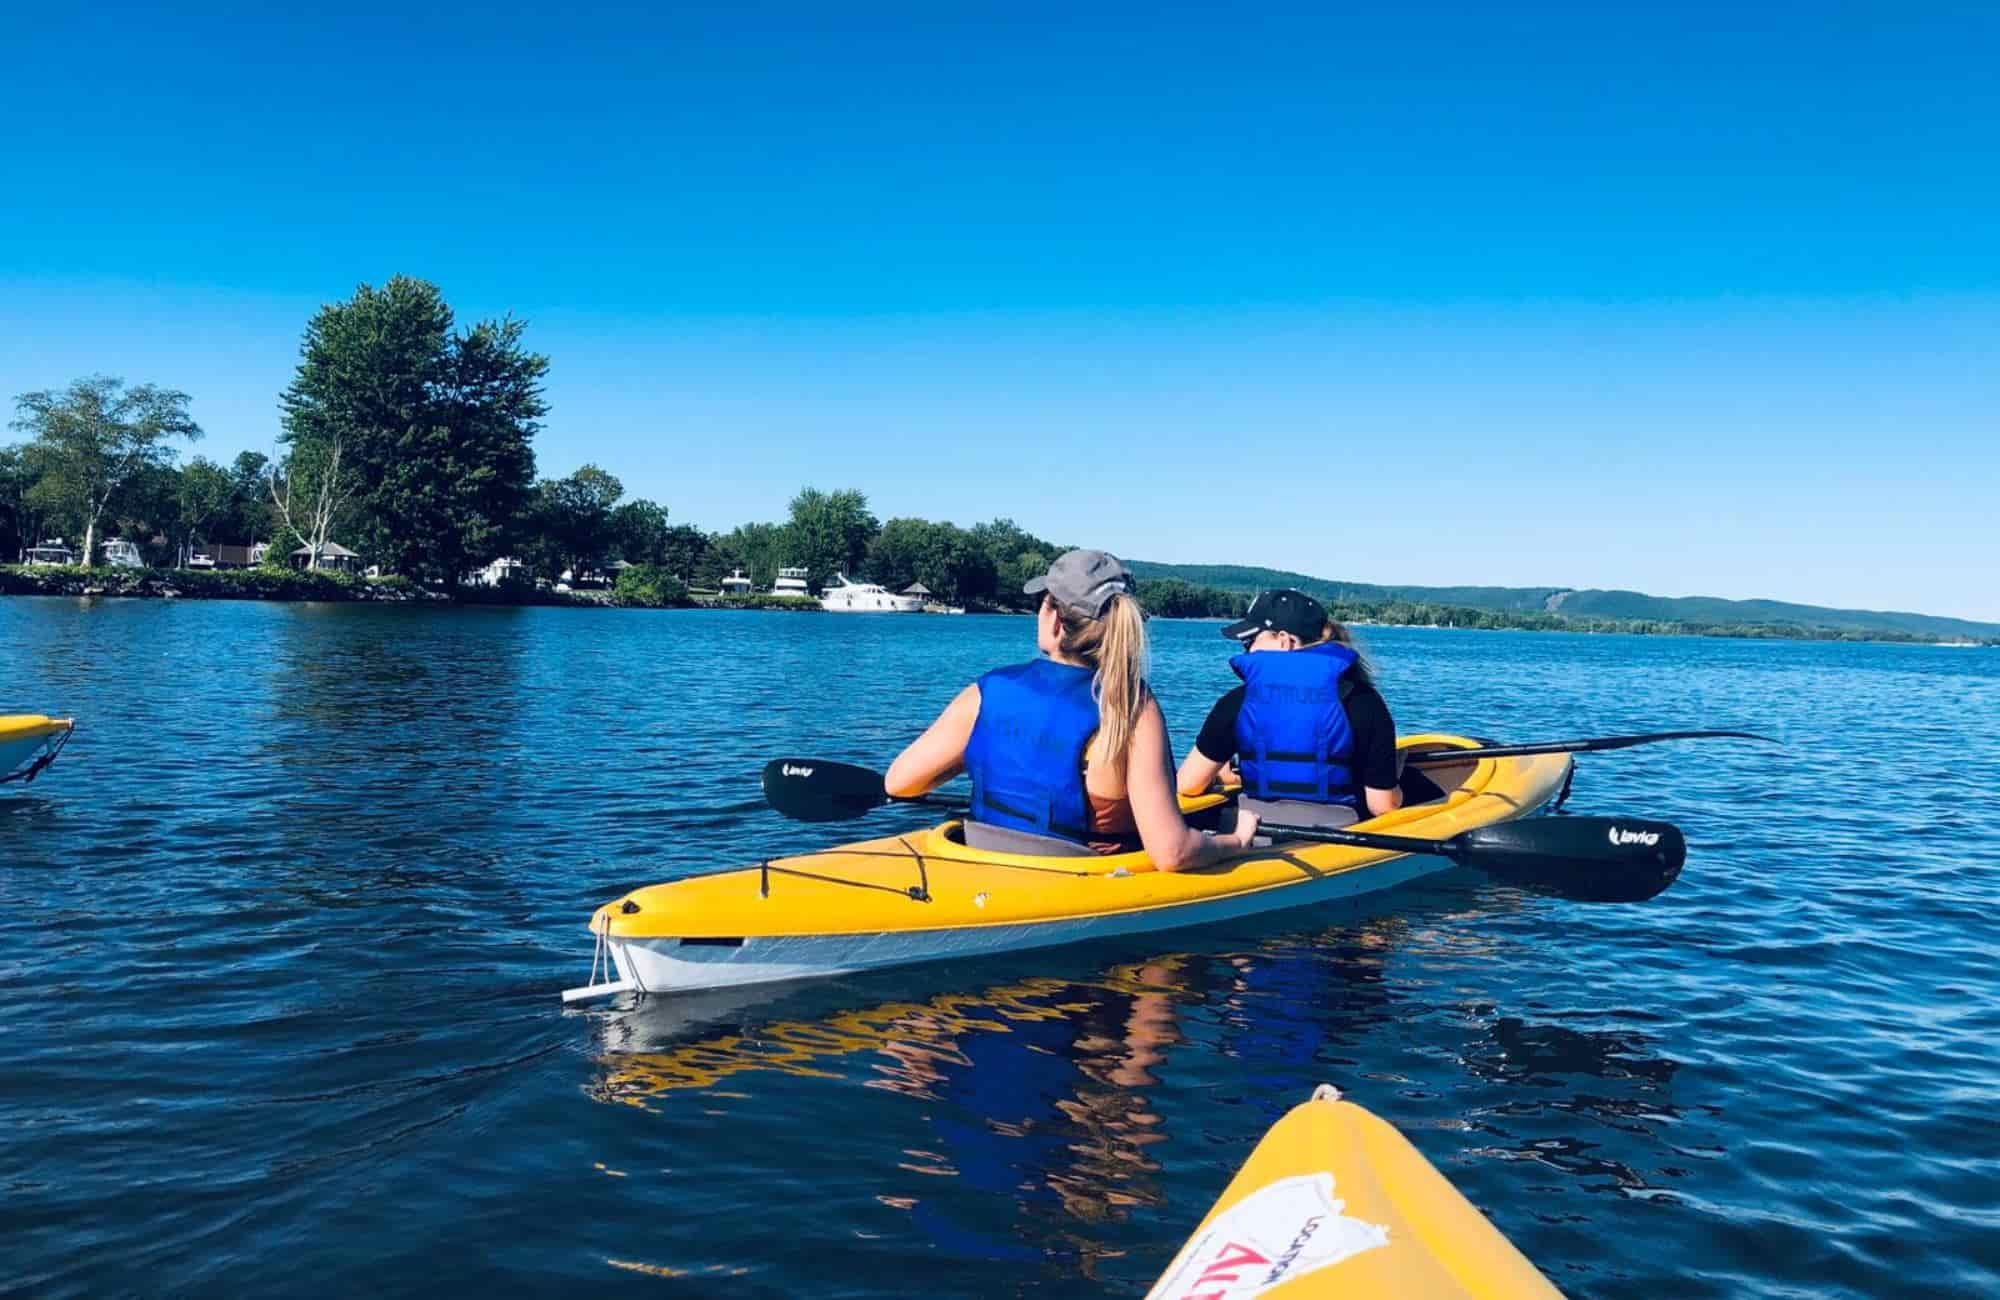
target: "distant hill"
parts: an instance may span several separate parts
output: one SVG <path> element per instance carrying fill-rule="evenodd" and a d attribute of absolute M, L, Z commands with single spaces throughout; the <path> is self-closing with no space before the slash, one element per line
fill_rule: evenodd
<path fill-rule="evenodd" d="M 1294 587 L 1324 600 L 1362 602 L 1401 600 L 1513 613 L 1549 612 L 1567 617 L 1672 622 L 1728 626 L 1792 626 L 1850 632 L 1983 639 L 2000 638 L 2000 624 L 1905 612 L 1838 609 L 1770 600 L 1732 600 L 1709 597 L 1659 597 L 1633 591 L 1544 587 L 1432 587 L 1345 582 L 1255 566 L 1165 564 L 1133 560 L 1131 570 L 1141 578 L 1171 578 L 1230 591 L 1253 592 L 1269 587 Z"/>

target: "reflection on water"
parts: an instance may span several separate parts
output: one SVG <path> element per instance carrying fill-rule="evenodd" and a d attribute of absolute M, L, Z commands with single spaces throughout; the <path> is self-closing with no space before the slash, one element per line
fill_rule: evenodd
<path fill-rule="evenodd" d="M 1216 1062 L 1229 1062 L 1225 1076 L 1208 1086 L 1217 1103 L 1280 1112 L 1302 1096 L 1306 1081 L 1330 1077 L 1362 1095 L 1396 1096 L 1394 1076 L 1371 1075 L 1342 1048 L 1421 1008 L 1399 1008 L 1385 972 L 1400 944 L 1440 941 L 1434 956 L 1444 965 L 1466 958 L 1466 945 L 1432 930 L 1415 937 L 1398 917 L 1378 917 L 1352 925 L 1275 938 L 1248 949 L 1168 952 L 1076 978 L 1029 978 L 921 1000 L 840 1006 L 808 1018 L 758 1017 L 757 1006 L 789 995 L 749 989 L 705 1006 L 655 998 L 600 1021 L 602 1047 L 589 1095 L 600 1101 L 650 1110 L 782 1097 L 782 1078 L 841 1083 L 891 1095 L 919 1108 L 923 1138 L 900 1149 L 894 1168 L 917 1179 L 877 1199 L 926 1219 L 926 1230 L 965 1238 L 950 1222 L 931 1222 L 925 1180 L 956 1179 L 985 1196 L 1009 1198 L 1026 1221 L 1058 1215 L 1038 1231 L 1045 1251 L 1056 1236 L 1082 1261 L 1117 1256 L 1118 1247 L 1090 1236 L 1087 1228 L 1164 1202 L 1154 1150 L 1180 1136 L 1151 1093 L 1185 1068 L 1213 1075 Z M 1658 1185 L 1587 1138 L 1535 1136 L 1539 1121 L 1559 1112 L 1570 1130 L 1587 1121 L 1650 1137 L 1681 1114 L 1669 1096 L 1678 1066 L 1643 1032 L 1582 1029 L 1494 1014 L 1490 1003 L 1443 1007 L 1462 1032 L 1451 1053 L 1466 1076 L 1504 1090 L 1511 1100 L 1477 1110 L 1460 1123 L 1470 1157 L 1545 1165 L 1591 1188 L 1642 1193 Z M 996 1259 L 1017 1253 L 990 1243 L 966 1248 Z M 1613 1084 L 1615 1093 L 1578 1085 L 1585 1078 Z"/>

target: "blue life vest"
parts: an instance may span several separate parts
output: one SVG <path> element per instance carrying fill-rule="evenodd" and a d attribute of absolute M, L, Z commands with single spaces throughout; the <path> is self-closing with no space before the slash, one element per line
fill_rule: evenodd
<path fill-rule="evenodd" d="M 963 759 L 972 788 L 970 816 L 978 822 L 1085 843 L 1090 835 L 1090 806 L 1083 777 L 1087 746 L 1099 727 L 1099 707 L 1093 696 L 1094 669 L 1042 659 L 991 671 L 979 679 L 980 707 Z"/>
<path fill-rule="evenodd" d="M 1244 794 L 1261 799 L 1287 799 L 1362 808 L 1352 766 L 1354 737 L 1340 691 L 1341 678 L 1359 657 L 1351 648 L 1333 642 L 1294 651 L 1244 652 L 1229 661 L 1247 687 L 1235 730 Z"/>

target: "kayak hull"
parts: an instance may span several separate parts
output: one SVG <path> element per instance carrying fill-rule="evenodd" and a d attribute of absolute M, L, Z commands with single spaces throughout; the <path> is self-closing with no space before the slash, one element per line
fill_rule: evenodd
<path fill-rule="evenodd" d="M 1324 1300 L 1368 1296 L 1416 1300 L 1559 1300 L 1560 1292 L 1392 1125 L 1324 1087 L 1274 1124 L 1148 1295 L 1148 1300 Z"/>
<path fill-rule="evenodd" d="M 47 754 L 62 744 L 72 729 L 73 723 L 69 720 L 52 718 L 42 715 L 0 715 L 0 782 L 23 775 Z"/>
<path fill-rule="evenodd" d="M 615 978 L 565 992 L 569 1002 L 624 992 L 671 993 L 790 981 L 1220 922 L 1375 893 L 1448 868 L 1449 858 L 1312 842 L 1281 842 L 1200 871 L 1156 872 L 1142 852 L 1066 859 L 1019 856 L 970 849 L 957 823 L 649 886 L 599 908 L 591 920 L 601 964 L 609 963 Z M 1571 769 L 1566 754 L 1476 760 L 1430 771 L 1446 793 L 1440 800 L 1397 810 L 1354 828 L 1441 841 L 1471 828 L 1527 816 L 1557 796 Z M 1467 748 L 1475 743 L 1462 737 L 1403 737 L 1403 748 Z M 1196 818 L 1228 800 L 1212 795 L 1183 800 L 1184 811 Z"/>
<path fill-rule="evenodd" d="M 743 936 L 739 944 L 711 938 L 610 940 L 638 991 L 654 993 L 688 992 L 825 977 L 924 962 L 970 958 L 1229 921 L 1285 909 L 1339 901 L 1385 890 L 1452 867 L 1449 859 L 1410 855 L 1371 869 L 1305 881 L 1293 886 L 1128 913 L 1014 924 L 887 931 L 860 934 Z"/>

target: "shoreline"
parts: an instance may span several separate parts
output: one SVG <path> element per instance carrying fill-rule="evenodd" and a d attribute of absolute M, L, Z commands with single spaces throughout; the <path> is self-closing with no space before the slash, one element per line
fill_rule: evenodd
<path fill-rule="evenodd" d="M 171 599 L 423 605 L 433 607 L 529 607 L 643 610 L 699 610 L 827 614 L 815 599 L 771 596 L 726 597 L 711 593 L 693 593 L 676 602 L 649 602 L 617 597 L 612 591 L 561 592 L 516 588 L 463 587 L 453 592 L 425 587 L 402 578 L 368 579 L 339 574 L 257 569 L 219 570 L 34 569 L 0 565 L 0 596 L 75 599 Z M 1619 635 L 1912 646 L 1946 649 L 1994 649 L 2000 642 L 1854 635 L 1835 630 L 1745 624 L 1740 628 L 1683 625 L 1536 627 L 1471 627 L 1356 619 L 1347 624 L 1358 629 L 1388 627 L 1457 632 L 1487 631 L 1569 635 Z M 1020 614 L 1012 610 L 967 606 L 969 615 Z M 1164 622 L 1219 622 L 1223 619 L 1159 615 Z"/>

